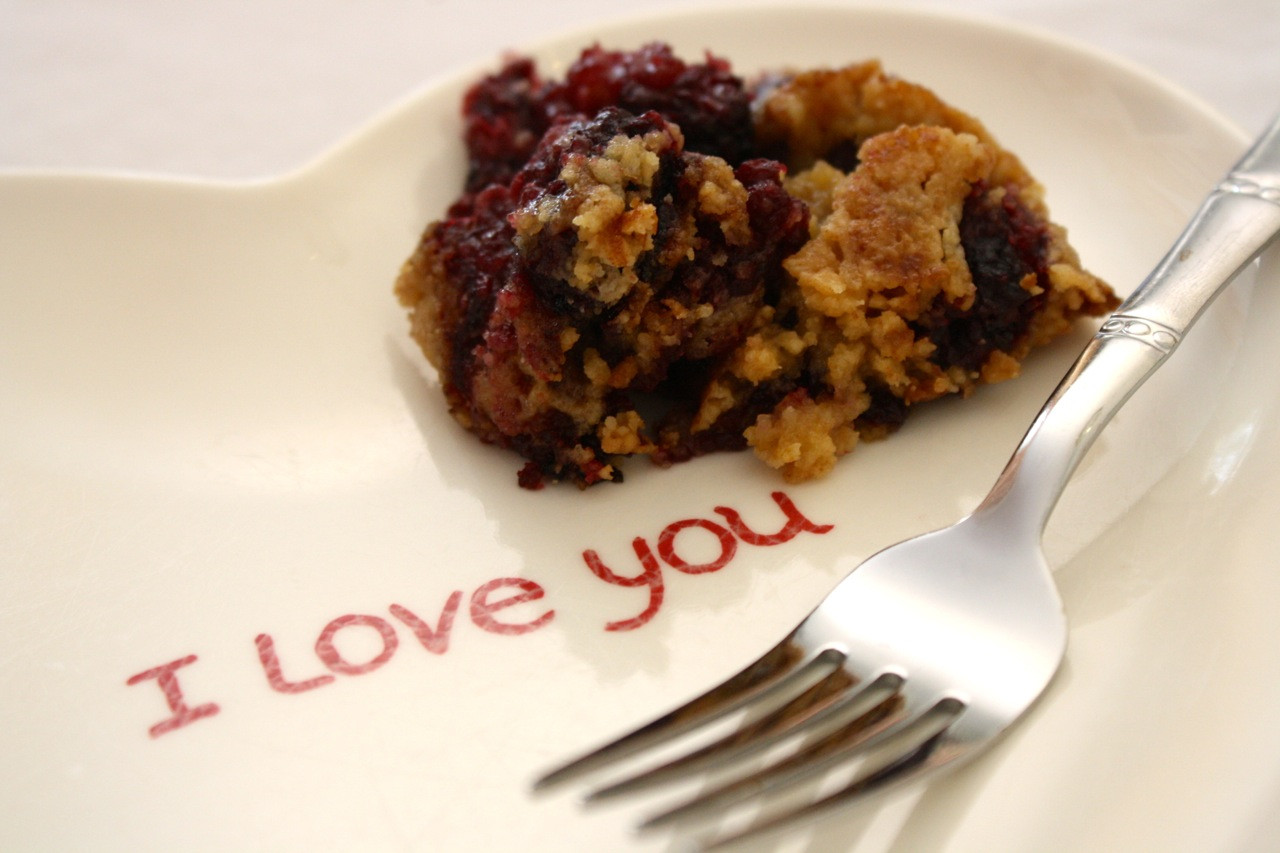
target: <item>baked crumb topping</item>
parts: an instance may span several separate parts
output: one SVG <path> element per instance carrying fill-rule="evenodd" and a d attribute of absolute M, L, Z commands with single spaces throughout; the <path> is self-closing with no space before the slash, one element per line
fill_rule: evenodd
<path fill-rule="evenodd" d="M 926 88 L 887 75 L 877 62 L 799 73 L 751 90 L 718 59 L 686 65 L 661 44 L 630 53 L 588 49 L 561 83 L 542 81 L 528 60 L 516 60 L 476 85 L 465 100 L 471 166 L 465 191 L 443 219 L 430 225 L 396 281 L 397 296 L 410 311 L 411 332 L 440 374 L 450 409 L 465 428 L 528 459 L 518 481 L 529 488 L 562 478 L 585 486 L 622 477 L 617 459 L 644 454 L 663 466 L 711 451 L 748 447 L 791 482 L 823 476 L 862 440 L 881 438 L 899 427 L 913 405 L 1014 377 L 1030 350 L 1066 332 L 1079 316 L 1104 314 L 1119 302 L 1106 284 L 1083 269 L 1062 228 L 1050 222 L 1041 187 L 977 120 L 945 104 Z M 619 73 L 642 69 L 634 85 L 619 82 Z"/>

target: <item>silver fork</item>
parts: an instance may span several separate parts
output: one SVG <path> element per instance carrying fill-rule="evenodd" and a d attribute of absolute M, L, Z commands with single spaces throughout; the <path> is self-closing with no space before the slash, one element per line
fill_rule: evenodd
<path fill-rule="evenodd" d="M 807 819 L 945 766 L 956 767 L 985 749 L 1035 702 L 1054 676 L 1065 653 L 1068 623 L 1040 545 L 1043 529 L 1067 481 L 1093 440 L 1132 393 L 1164 362 L 1211 301 L 1280 232 L 1280 123 L 1278 117 L 1203 203 L 1163 260 L 1099 330 L 1038 415 L 989 494 L 974 512 L 953 526 L 891 546 L 861 564 L 782 642 L 741 673 L 670 713 L 539 778 L 534 787 L 541 790 L 615 765 L 622 760 L 733 714 L 743 718 L 736 731 L 588 794 L 587 801 L 599 801 L 705 772 L 727 773 L 746 758 L 792 746 L 784 757 L 711 784 L 696 796 L 644 820 L 641 830 L 718 816 L 736 804 L 786 790 L 847 764 L 855 768 L 838 789 L 757 819 L 745 828 L 702 842 L 705 850 Z"/>

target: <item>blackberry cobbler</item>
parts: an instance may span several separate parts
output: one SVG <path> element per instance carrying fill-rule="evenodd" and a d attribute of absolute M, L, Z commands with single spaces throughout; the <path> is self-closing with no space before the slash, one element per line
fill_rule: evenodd
<path fill-rule="evenodd" d="M 1082 269 L 1061 228 L 1050 222 L 1039 185 L 976 121 L 920 87 L 885 74 L 877 62 L 775 77 L 750 88 L 718 57 L 686 64 L 660 43 L 630 53 L 588 48 L 560 81 L 542 79 L 531 61 L 517 58 L 470 89 L 463 105 L 469 168 L 463 193 L 442 219 L 429 225 L 395 286 L 411 317 L 411 332 L 439 374 L 450 410 L 468 431 L 526 457 L 519 484 L 534 489 L 553 479 L 585 485 L 621 478 L 618 459 L 638 453 L 665 465 L 713 450 L 750 448 L 792 482 L 823 475 L 862 438 L 885 436 L 918 403 L 1015 376 L 1029 350 L 1063 333 L 1078 316 L 1104 314 L 1118 302 L 1108 286 Z"/>

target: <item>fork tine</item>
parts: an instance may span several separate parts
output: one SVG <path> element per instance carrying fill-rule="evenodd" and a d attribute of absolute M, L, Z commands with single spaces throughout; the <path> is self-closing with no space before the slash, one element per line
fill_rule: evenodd
<path fill-rule="evenodd" d="M 694 823 L 720 815 L 733 806 L 751 799 L 788 788 L 865 754 L 864 748 L 872 748 L 886 733 L 909 719 L 908 709 L 901 694 L 894 694 L 869 709 L 864 709 L 862 715 L 835 730 L 756 770 L 705 790 L 681 802 L 650 815 L 638 824 L 637 831 L 647 832 L 677 823 Z"/>
<path fill-rule="evenodd" d="M 794 633 L 737 674 L 676 709 L 625 735 L 542 775 L 533 784 L 534 791 L 541 791 L 598 770 L 624 758 L 665 743 L 750 705 L 756 705 L 771 711 L 795 695 L 814 686 L 840 667 L 845 654 L 837 648 L 829 647 L 806 653 L 793 641 Z"/>
<path fill-rule="evenodd" d="M 964 702 L 951 697 L 946 697 L 885 736 L 898 741 L 907 741 L 910 745 L 905 750 L 896 749 L 888 759 L 877 762 L 873 767 L 862 769 L 854 779 L 836 791 L 797 808 L 757 820 L 741 830 L 710 839 L 699 846 L 701 851 L 712 851 L 816 818 L 850 804 L 871 794 L 908 781 L 963 754 L 965 750 L 944 750 L 943 746 L 953 740 L 948 735 L 965 710 Z"/>
<path fill-rule="evenodd" d="M 821 738 L 861 718 L 896 693 L 902 683 L 901 675 L 889 672 L 864 685 L 856 685 L 845 669 L 841 668 L 803 694 L 761 720 L 743 727 L 708 745 L 650 769 L 591 792 L 586 796 L 585 801 L 592 804 L 683 778 L 700 769 L 722 769 L 791 739 L 803 736 Z"/>
<path fill-rule="evenodd" d="M 744 801 L 784 790 L 858 758 L 873 759 L 877 752 L 890 751 L 894 756 L 915 750 L 923 741 L 956 718 L 955 700 L 945 699 L 933 704 L 921 711 L 907 702 L 901 693 L 872 708 L 851 723 L 752 773 L 703 792 L 675 806 L 648 817 L 637 827 L 641 831 L 649 831 L 678 822 L 690 822 L 721 814 L 729 808 Z M 863 776 L 879 771 L 874 767 L 859 772 Z"/>

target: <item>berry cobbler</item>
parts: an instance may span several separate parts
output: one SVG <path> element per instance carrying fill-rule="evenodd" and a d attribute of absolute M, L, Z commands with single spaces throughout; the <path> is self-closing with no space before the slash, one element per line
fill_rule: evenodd
<path fill-rule="evenodd" d="M 530 489 L 561 479 L 583 486 L 621 478 L 620 459 L 639 454 L 665 466 L 710 451 L 749 448 L 792 483 L 821 476 L 860 441 L 888 435 L 918 403 L 1014 377 L 1029 351 L 1066 332 L 1077 317 L 1104 315 L 1119 302 L 1109 286 L 1083 269 L 1062 228 L 1050 222 L 1040 186 L 980 123 L 921 87 L 886 74 L 878 63 L 766 76 L 749 86 L 716 56 L 691 64 L 657 42 L 629 52 L 587 48 L 559 81 L 542 78 L 532 60 L 517 58 L 470 88 L 462 102 L 468 171 L 460 197 L 426 231 L 396 281 L 397 297 L 409 309 L 412 335 L 438 372 L 449 409 L 466 430 L 525 457 L 517 481 Z"/>

